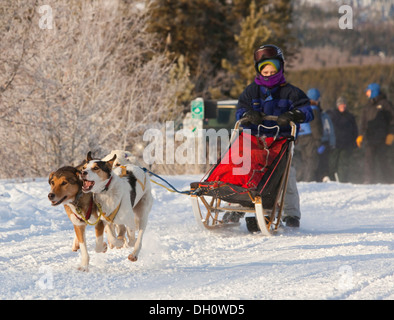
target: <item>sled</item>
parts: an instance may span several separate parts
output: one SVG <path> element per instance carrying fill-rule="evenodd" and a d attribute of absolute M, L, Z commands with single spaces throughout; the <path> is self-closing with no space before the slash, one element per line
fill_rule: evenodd
<path fill-rule="evenodd" d="M 236 123 L 230 140 L 230 145 L 219 161 L 207 172 L 202 181 L 191 183 L 191 202 L 195 219 L 201 227 L 210 230 L 232 227 L 240 225 L 240 219 L 245 219 L 247 228 L 250 232 L 260 231 L 262 235 L 268 236 L 278 231 L 281 224 L 281 219 L 293 153 L 296 134 L 296 123 L 290 122 L 291 132 L 289 136 L 283 137 L 279 136 L 280 127 L 276 124 L 277 116 L 265 116 L 264 119 L 274 126 L 260 125 L 264 128 L 278 131 L 274 137 L 259 136 L 253 135 L 239 128 L 242 123 L 242 119 Z M 234 175 L 234 168 L 238 170 L 241 166 L 239 159 L 241 155 L 251 158 L 249 170 L 244 174 Z"/>

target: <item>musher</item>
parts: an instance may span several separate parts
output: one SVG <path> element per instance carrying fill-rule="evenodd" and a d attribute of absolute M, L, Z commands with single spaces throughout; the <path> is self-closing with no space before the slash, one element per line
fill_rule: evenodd
<path fill-rule="evenodd" d="M 239 98 L 238 102 L 236 115 L 238 120 L 243 119 L 247 121 L 242 125 L 251 130 L 252 134 L 259 135 L 274 136 L 276 130 L 263 129 L 259 129 L 258 125 L 263 123 L 268 126 L 273 126 L 272 121 L 263 121 L 263 115 L 270 115 L 278 116 L 277 124 L 280 126 L 280 135 L 285 136 L 290 134 L 290 130 L 289 122 L 292 121 L 297 124 L 297 132 L 300 123 L 308 122 L 313 120 L 313 113 L 310 104 L 310 100 L 302 90 L 286 82 L 284 75 L 284 56 L 281 49 L 275 45 L 267 44 L 259 47 L 254 53 L 254 64 L 257 74 L 253 82 L 247 86 Z M 296 177 L 295 170 L 292 165 L 290 173 L 285 200 L 283 219 L 287 227 L 299 227 L 301 215 L 298 190 L 296 183 Z"/>

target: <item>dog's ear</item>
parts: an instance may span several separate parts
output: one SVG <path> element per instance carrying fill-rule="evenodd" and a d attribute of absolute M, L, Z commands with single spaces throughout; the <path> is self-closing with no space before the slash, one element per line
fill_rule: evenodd
<path fill-rule="evenodd" d="M 48 183 L 51 184 L 51 181 L 55 173 L 56 172 L 51 172 L 48 179 Z"/>
<path fill-rule="evenodd" d="M 89 151 L 87 155 L 86 161 L 88 162 L 94 159 L 92 157 L 91 155 L 91 151 Z"/>
<path fill-rule="evenodd" d="M 107 165 L 111 170 L 113 166 L 113 164 L 117 156 L 115 155 L 117 154 L 115 154 L 112 159 L 111 159 L 107 161 Z"/>
<path fill-rule="evenodd" d="M 87 162 L 87 160 L 83 160 L 83 162 L 76 166 L 75 167 L 76 171 L 75 173 L 78 178 L 79 181 L 83 181 L 82 180 L 81 174 L 84 166 Z"/>
<path fill-rule="evenodd" d="M 79 164 L 80 165 L 75 166 L 76 171 L 77 169 L 77 174 L 78 174 L 82 171 L 83 167 L 87 162 L 86 158 L 85 160 L 81 161 L 83 162 Z"/>

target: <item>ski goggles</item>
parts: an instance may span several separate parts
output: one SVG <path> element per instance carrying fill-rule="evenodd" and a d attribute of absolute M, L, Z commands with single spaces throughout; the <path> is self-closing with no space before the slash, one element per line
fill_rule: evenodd
<path fill-rule="evenodd" d="M 258 62 L 262 60 L 267 59 L 277 58 L 279 53 L 278 52 L 277 48 L 269 46 L 263 46 L 255 51 L 254 54 L 254 59 L 257 63 Z"/>

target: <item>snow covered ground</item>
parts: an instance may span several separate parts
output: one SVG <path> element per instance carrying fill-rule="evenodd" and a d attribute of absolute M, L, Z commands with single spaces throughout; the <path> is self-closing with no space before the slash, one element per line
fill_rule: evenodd
<path fill-rule="evenodd" d="M 360 185 L 329 183 L 299 183 L 302 209 L 301 227 L 298 231 L 288 232 L 269 237 L 248 233 L 243 218 L 241 226 L 229 230 L 207 231 L 199 229 L 194 219 L 188 196 L 171 193 L 153 184 L 155 200 L 139 259 L 135 264 L 127 260 L 129 251 L 125 249 L 114 249 L 99 254 L 94 251 L 94 227 L 87 228 L 88 249 L 90 256 L 90 268 L 88 274 L 77 270 L 81 254 L 70 251 L 74 234 L 73 228 L 64 211 L 63 206 L 51 207 L 47 197 L 49 186 L 44 178 L 33 181 L 23 182 L 0 180 L 0 299 L 162 299 L 175 300 L 226 299 L 394 299 L 394 185 Z M 166 177 L 178 188 L 187 190 L 190 182 L 201 180 L 196 176 Z"/>

